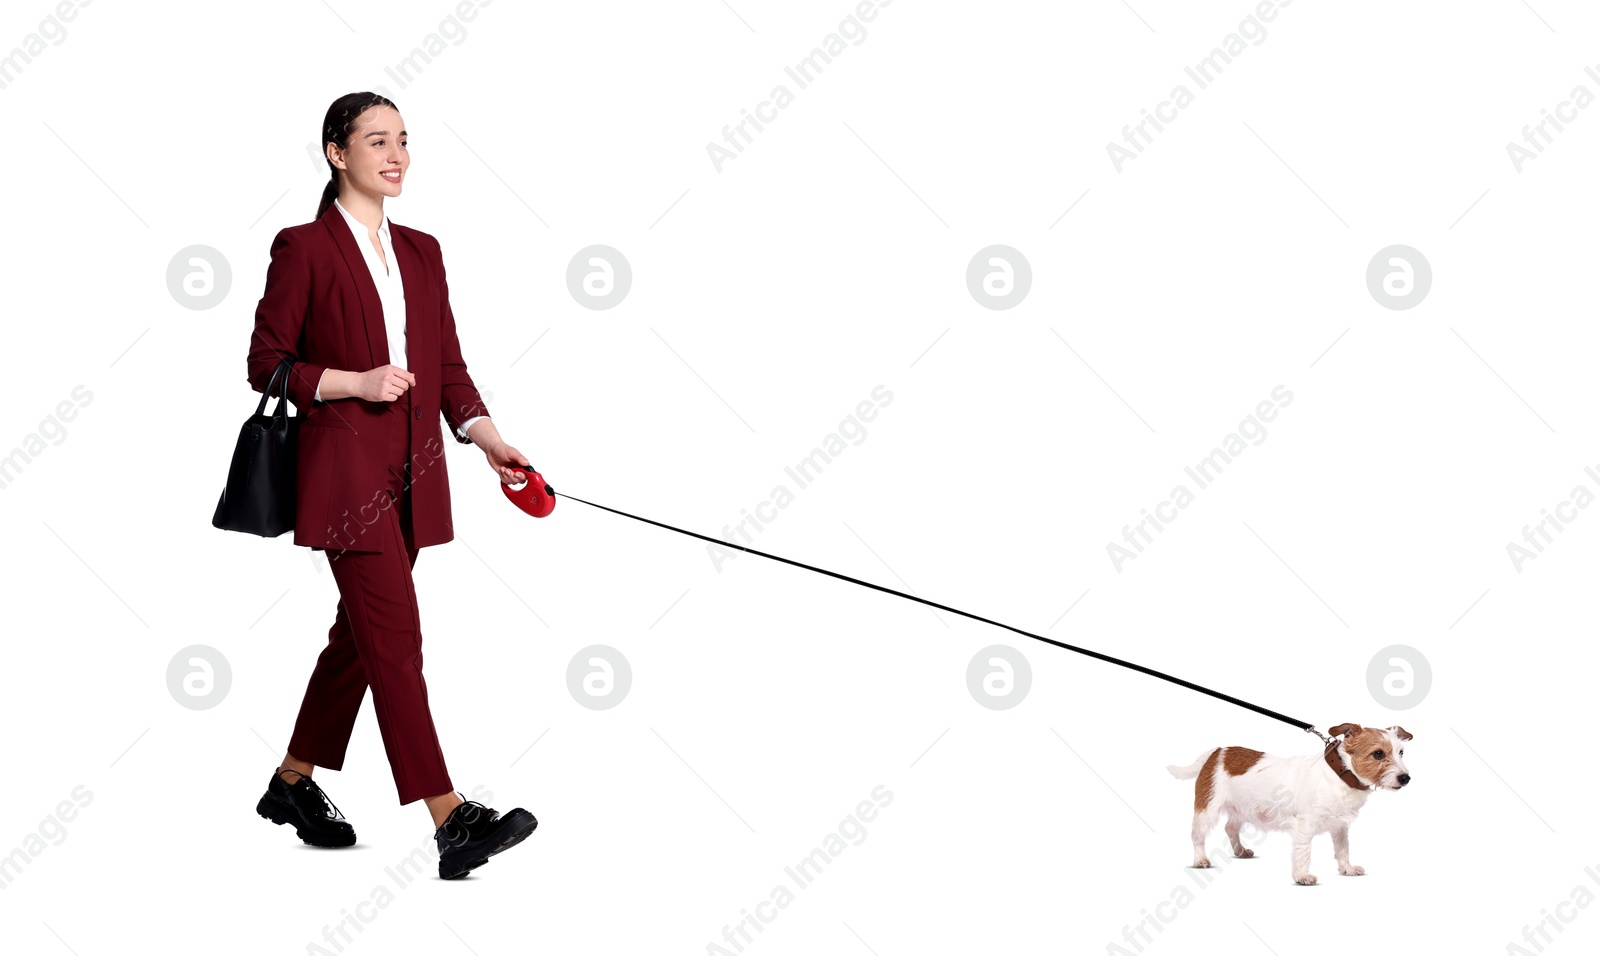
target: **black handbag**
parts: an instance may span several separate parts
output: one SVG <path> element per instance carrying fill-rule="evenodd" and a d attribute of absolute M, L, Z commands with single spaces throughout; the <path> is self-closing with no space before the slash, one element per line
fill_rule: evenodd
<path fill-rule="evenodd" d="M 285 358 L 275 369 L 253 415 L 242 425 L 231 462 L 226 485 L 218 502 L 211 524 L 218 529 L 250 533 L 265 537 L 275 537 L 293 529 L 295 516 L 297 440 L 301 418 L 287 416 L 286 408 L 289 380 L 294 363 Z M 278 402 L 271 415 L 265 414 L 265 406 L 281 376 Z"/>

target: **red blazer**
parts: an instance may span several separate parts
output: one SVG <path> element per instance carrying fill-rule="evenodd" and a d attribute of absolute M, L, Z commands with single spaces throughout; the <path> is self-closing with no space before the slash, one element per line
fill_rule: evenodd
<path fill-rule="evenodd" d="M 318 220 L 280 230 L 273 240 L 264 293 L 257 307 L 247 366 L 248 383 L 261 393 L 281 357 L 295 361 L 287 395 L 300 414 L 294 544 L 328 549 L 379 552 L 385 550 L 373 527 L 389 503 L 385 490 L 392 428 L 409 427 L 412 457 L 412 515 L 415 546 L 442 544 L 453 539 L 448 476 L 439 419 L 441 412 L 456 439 L 455 431 L 467 418 L 489 414 L 461 356 L 439 243 L 432 235 L 390 222 L 391 241 L 398 261 L 406 302 L 407 361 L 391 363 L 379 295 L 360 248 L 340 212 L 332 203 Z M 324 369 L 364 371 L 387 364 L 403 364 L 417 379 L 409 394 L 415 414 L 402 418 L 386 403 L 352 397 L 316 402 L 313 397 Z"/>

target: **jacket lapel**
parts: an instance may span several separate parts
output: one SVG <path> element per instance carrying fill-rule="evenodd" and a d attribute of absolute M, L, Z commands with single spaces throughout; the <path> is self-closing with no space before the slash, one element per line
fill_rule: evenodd
<path fill-rule="evenodd" d="M 389 220 L 391 245 L 399 264 L 406 309 L 405 339 L 408 356 L 408 369 L 414 371 L 420 357 L 423 344 L 419 339 L 420 325 L 412 320 L 419 314 L 421 304 L 425 301 L 425 285 L 426 273 L 422 265 L 421 251 L 412 238 L 408 229 Z"/>
<path fill-rule="evenodd" d="M 372 368 L 391 363 L 380 298 L 362 251 L 342 213 L 331 201 L 321 220 L 334 240 L 357 291 L 362 311 L 362 320 Z M 404 264 L 408 256 L 402 256 L 402 282 L 411 286 Z M 391 222 L 391 241 L 395 231 Z"/>

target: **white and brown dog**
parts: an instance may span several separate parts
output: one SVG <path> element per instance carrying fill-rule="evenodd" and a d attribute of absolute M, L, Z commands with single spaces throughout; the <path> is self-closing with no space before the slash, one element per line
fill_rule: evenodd
<path fill-rule="evenodd" d="M 1247 821 L 1264 830 L 1283 830 L 1292 834 L 1292 877 L 1297 884 L 1315 884 L 1318 878 L 1309 872 L 1312 836 L 1330 832 L 1340 874 L 1363 875 L 1364 868 L 1350 864 L 1348 830 L 1373 789 L 1401 790 L 1411 779 L 1403 761 L 1404 743 L 1414 736 L 1401 727 L 1367 728 L 1348 723 L 1329 728 L 1329 736 L 1342 737 L 1317 756 L 1281 757 L 1242 747 L 1219 747 L 1204 753 L 1188 767 L 1168 766 L 1175 778 L 1196 780 L 1192 836 L 1195 867 L 1211 867 L 1204 844 L 1223 810 L 1229 815 L 1225 828 L 1235 857 L 1251 857 L 1255 853 L 1241 844 L 1240 829 Z"/>

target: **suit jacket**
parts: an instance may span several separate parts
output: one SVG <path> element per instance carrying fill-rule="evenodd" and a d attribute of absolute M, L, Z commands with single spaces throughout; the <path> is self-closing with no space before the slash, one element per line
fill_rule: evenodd
<path fill-rule="evenodd" d="M 300 415 L 294 544 L 336 550 L 382 552 L 381 536 L 371 529 L 387 506 L 388 458 L 394 428 L 410 429 L 412 527 L 417 548 L 453 540 L 448 476 L 439 419 L 441 412 L 458 442 L 471 444 L 454 432 L 466 419 L 489 414 L 461 356 L 439 243 L 432 235 L 390 221 L 391 238 L 405 291 L 407 359 L 417 382 L 409 391 L 414 415 L 395 415 L 390 403 L 350 397 L 319 402 L 313 398 L 323 371 L 330 368 L 361 372 L 391 363 L 379 295 L 355 237 L 332 203 L 318 220 L 280 230 L 273 240 L 264 293 L 257 307 L 246 368 L 249 385 L 262 393 L 277 363 L 286 356 L 294 362 L 287 393 Z"/>

